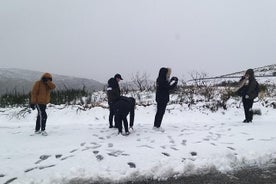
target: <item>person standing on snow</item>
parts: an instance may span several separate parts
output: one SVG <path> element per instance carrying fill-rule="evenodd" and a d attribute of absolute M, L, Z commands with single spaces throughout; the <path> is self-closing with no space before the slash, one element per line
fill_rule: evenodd
<path fill-rule="evenodd" d="M 120 99 L 113 104 L 113 108 L 115 116 L 115 123 L 118 129 L 118 135 L 122 134 L 122 123 L 124 124 L 125 134 L 123 135 L 129 135 L 128 123 L 127 118 L 128 114 L 130 114 L 130 129 L 133 129 L 134 120 L 135 112 L 135 104 L 136 102 L 134 98 L 133 97 L 129 97 L 121 96 Z"/>
<path fill-rule="evenodd" d="M 113 125 L 113 118 L 115 114 L 114 113 L 113 108 L 113 104 L 118 100 L 119 100 L 121 94 L 119 84 L 120 81 L 123 80 L 120 74 L 117 74 L 113 77 L 115 78 L 111 78 L 108 80 L 107 93 L 109 108 L 110 112 L 109 117 L 109 128 L 111 128 L 115 127 L 116 129 L 116 122 L 114 127 Z"/>
<path fill-rule="evenodd" d="M 156 88 L 157 86 L 156 93 L 157 111 L 155 117 L 154 123 L 154 127 L 153 128 L 157 130 L 161 130 L 161 124 L 163 117 L 164 116 L 167 104 L 169 101 L 169 96 L 170 90 L 174 89 L 177 85 L 178 81 L 178 78 L 176 77 L 172 77 L 170 80 L 171 69 L 169 68 L 162 67 L 159 72 L 159 75 L 156 82 Z"/>
<path fill-rule="evenodd" d="M 47 136 L 47 132 L 45 131 L 47 118 L 46 107 L 46 106 L 50 101 L 50 94 L 51 90 L 55 89 L 56 85 L 52 82 L 52 75 L 48 73 L 44 73 L 41 78 L 41 80 L 35 82 L 35 84 L 33 86 L 31 93 L 31 104 L 30 106 L 34 111 L 35 107 L 38 111 L 38 113 L 36 121 L 35 132 L 36 134 L 40 134 L 40 133 L 45 136 Z"/>
<path fill-rule="evenodd" d="M 253 69 L 248 69 L 245 74 L 240 80 L 240 85 L 237 91 L 236 92 L 238 95 L 242 97 L 243 107 L 244 107 L 245 119 L 243 122 L 244 123 L 248 123 L 252 122 L 253 118 L 253 112 L 252 108 L 254 101 L 254 99 L 258 96 L 259 90 L 259 85 L 255 78 Z"/>

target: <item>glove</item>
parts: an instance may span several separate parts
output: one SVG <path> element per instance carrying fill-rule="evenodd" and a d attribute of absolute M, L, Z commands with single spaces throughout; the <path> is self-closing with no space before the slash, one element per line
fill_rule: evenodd
<path fill-rule="evenodd" d="M 33 110 L 35 110 L 35 104 L 30 104 L 30 108 Z"/>
<path fill-rule="evenodd" d="M 174 77 L 171 78 L 171 82 L 172 81 L 178 82 L 178 78 L 174 76 Z"/>

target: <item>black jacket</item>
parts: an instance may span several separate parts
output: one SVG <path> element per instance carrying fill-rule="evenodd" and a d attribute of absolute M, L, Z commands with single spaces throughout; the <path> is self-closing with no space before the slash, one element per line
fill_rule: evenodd
<path fill-rule="evenodd" d="M 172 84 L 169 83 L 172 81 L 168 81 L 167 76 L 168 69 L 166 68 L 161 68 L 159 72 L 159 75 L 156 82 L 157 87 L 156 92 L 156 101 L 159 103 L 168 103 L 169 101 L 169 96 L 170 90 L 174 89 L 176 87 L 177 83 L 178 82 L 175 82 Z"/>
<path fill-rule="evenodd" d="M 114 102 L 118 100 L 120 97 L 120 88 L 118 83 L 116 79 L 114 78 L 110 78 L 108 81 L 107 94 L 108 98 L 108 102 L 109 104 Z"/>
<path fill-rule="evenodd" d="M 136 102 L 134 98 L 130 97 L 121 96 L 113 105 L 113 109 L 115 114 L 115 116 L 120 115 L 120 116 L 125 117 L 130 113 L 130 124 L 133 124 L 134 119 L 134 115 L 135 105 Z"/>
<path fill-rule="evenodd" d="M 257 97 L 259 92 L 259 85 L 255 78 L 256 77 L 250 77 L 248 81 L 248 84 L 243 85 L 237 92 L 239 96 L 244 97 L 242 98 L 246 98 L 246 96 L 250 97 L 247 99 L 251 99 L 251 100 Z M 242 76 L 241 80 L 247 80 L 243 78 Z"/>

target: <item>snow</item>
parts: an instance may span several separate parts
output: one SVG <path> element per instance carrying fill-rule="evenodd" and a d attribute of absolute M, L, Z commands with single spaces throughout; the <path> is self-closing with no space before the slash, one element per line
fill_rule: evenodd
<path fill-rule="evenodd" d="M 48 136 L 33 135 L 36 116 L 36 110 L 19 117 L 15 115 L 23 108 L 12 108 L 0 109 L 0 137 L 1 141 L 0 152 L 0 184 L 12 179 L 16 179 L 11 183 L 31 183 L 36 184 L 65 183 L 74 178 L 90 179 L 92 181 L 107 181 L 118 182 L 150 178 L 164 180 L 170 177 L 174 177 L 205 172 L 215 168 L 222 172 L 232 171 L 241 167 L 256 165 L 261 167 L 271 163 L 276 157 L 276 136 L 275 132 L 276 126 L 276 111 L 270 107 L 263 107 L 260 102 L 255 103 L 253 107 L 262 110 L 262 116 L 255 115 L 252 124 L 242 123 L 244 116 L 242 106 L 239 108 L 231 103 L 237 103 L 234 99 L 228 101 L 228 109 L 212 112 L 198 108 L 189 108 L 184 105 L 173 104 L 168 106 L 162 124 L 164 132 L 157 131 L 152 129 L 156 109 L 156 105 L 145 106 L 136 106 L 134 130 L 129 136 L 117 136 L 117 129 L 108 129 L 108 109 L 100 107 L 91 108 L 85 111 L 79 110 L 77 106 L 49 106 L 47 110 L 48 115 L 47 128 Z"/>

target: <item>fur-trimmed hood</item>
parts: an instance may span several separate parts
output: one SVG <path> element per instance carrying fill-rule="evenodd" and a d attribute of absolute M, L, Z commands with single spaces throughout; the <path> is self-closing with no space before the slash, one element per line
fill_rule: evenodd
<path fill-rule="evenodd" d="M 41 80 L 43 78 L 51 78 L 52 80 L 52 75 L 49 73 L 45 73 L 41 76 Z"/>

